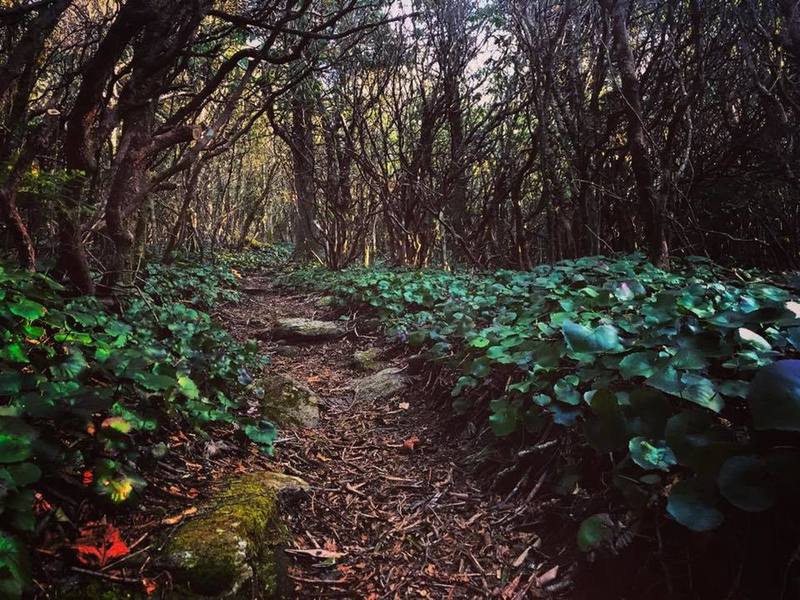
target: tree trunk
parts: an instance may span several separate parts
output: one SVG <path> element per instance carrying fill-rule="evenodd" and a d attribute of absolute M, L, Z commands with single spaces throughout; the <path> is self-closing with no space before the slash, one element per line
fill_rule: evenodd
<path fill-rule="evenodd" d="M 638 213 L 643 223 L 647 241 L 647 250 L 651 259 L 657 266 L 666 266 L 669 259 L 665 209 L 663 199 L 655 188 L 653 169 L 650 161 L 648 139 L 643 120 L 641 92 L 627 26 L 627 19 L 632 0 L 601 0 L 602 5 L 610 19 L 616 65 L 620 75 L 622 86 L 621 90 L 628 122 L 627 126 L 628 148 L 637 189 L 638 205 Z"/>

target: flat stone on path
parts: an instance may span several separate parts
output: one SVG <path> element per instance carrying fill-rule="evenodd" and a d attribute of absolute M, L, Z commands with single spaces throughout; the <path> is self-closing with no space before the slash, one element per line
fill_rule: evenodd
<path fill-rule="evenodd" d="M 402 369 L 398 368 L 387 368 L 357 381 L 355 387 L 355 402 L 361 402 L 372 403 L 390 399 L 396 396 L 405 390 L 407 382 L 407 377 L 402 373 Z"/>
<path fill-rule="evenodd" d="M 293 342 L 314 342 L 331 340 L 343 337 L 347 334 L 346 329 L 338 323 L 331 321 L 323 321 L 299 317 L 297 318 L 287 318 L 277 319 L 275 327 L 270 331 L 272 338 Z"/>
<path fill-rule="evenodd" d="M 264 395 L 261 401 L 262 415 L 279 426 L 296 426 L 308 428 L 316 427 L 319 422 L 319 398 L 312 390 L 305 385 L 287 376 L 279 374 L 270 374 L 258 380 L 258 384 L 264 391 Z"/>

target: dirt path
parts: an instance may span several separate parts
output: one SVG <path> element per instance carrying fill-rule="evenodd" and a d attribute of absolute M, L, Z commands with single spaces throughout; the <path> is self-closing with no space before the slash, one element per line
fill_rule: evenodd
<path fill-rule="evenodd" d="M 380 340 L 365 335 L 350 323 L 351 335 L 333 342 L 284 347 L 273 341 L 262 342 L 263 349 L 273 355 L 271 369 L 305 383 L 320 396 L 322 405 L 320 425 L 315 429 L 281 430 L 275 458 L 277 469 L 302 476 L 313 486 L 310 499 L 290 521 L 294 542 L 291 570 L 298 598 L 513 598 L 546 597 L 540 588 L 556 578 L 538 547 L 536 533 L 498 496 L 485 491 L 463 465 L 464 457 L 476 451 L 472 433 L 455 430 L 448 422 L 447 412 L 430 406 L 422 390 L 424 382 L 410 378 L 406 388 L 391 398 L 374 402 L 356 397 L 357 381 L 367 375 L 351 366 L 354 351 L 378 345 Z M 250 280 L 245 287 L 264 287 L 262 293 L 249 296 L 231 312 L 235 331 L 243 336 L 269 326 L 277 317 L 333 318 L 333 314 L 312 298 L 285 294 L 269 288 L 265 281 Z M 403 358 L 398 358 L 390 366 L 405 368 Z"/>

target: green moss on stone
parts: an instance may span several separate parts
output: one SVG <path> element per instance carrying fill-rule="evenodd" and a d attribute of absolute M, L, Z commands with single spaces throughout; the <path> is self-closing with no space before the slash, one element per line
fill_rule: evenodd
<path fill-rule="evenodd" d="M 352 362 L 353 366 L 358 369 L 364 371 L 378 371 L 382 369 L 383 365 L 379 360 L 380 350 L 376 348 L 370 348 L 366 350 L 354 352 Z"/>
<path fill-rule="evenodd" d="M 264 377 L 259 381 L 259 385 L 264 391 L 264 396 L 261 402 L 263 416 L 279 426 L 289 426 L 314 427 L 318 425 L 319 417 L 319 398 L 306 386 L 286 376 L 275 374 Z"/>
<path fill-rule="evenodd" d="M 281 597 L 281 582 L 284 567 L 280 566 L 281 548 L 289 538 L 288 530 L 279 519 L 278 493 L 286 487 L 304 488 L 308 485 L 296 478 L 274 473 L 255 473 L 235 479 L 216 495 L 212 503 L 196 518 L 183 525 L 170 541 L 166 549 L 164 563 L 173 570 L 173 575 L 186 592 L 202 597 L 252 597 L 254 589 L 263 598 Z"/>
<path fill-rule="evenodd" d="M 146 595 L 139 592 L 132 591 L 123 587 L 114 585 L 108 582 L 104 582 L 93 580 L 84 584 L 80 584 L 70 588 L 58 591 L 55 596 L 56 600 L 146 600 Z"/>

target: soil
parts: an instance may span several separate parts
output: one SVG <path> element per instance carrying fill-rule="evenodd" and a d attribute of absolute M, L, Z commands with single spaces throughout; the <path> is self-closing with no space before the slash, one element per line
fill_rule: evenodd
<path fill-rule="evenodd" d="M 412 376 L 406 390 L 387 401 L 356 401 L 355 383 L 367 374 L 353 367 L 353 353 L 380 345 L 383 336 L 360 330 L 358 317 L 348 322 L 349 336 L 334 341 L 298 346 L 299 352 L 274 352 L 282 343 L 276 340 L 262 342 L 263 350 L 273 356 L 269 370 L 291 376 L 309 387 L 321 397 L 321 424 L 315 429 L 280 429 L 273 467 L 304 478 L 312 487 L 309 500 L 289 519 L 295 546 L 287 550 L 292 560 L 290 572 L 298 598 L 508 598 L 548 597 L 570 584 L 569 570 L 546 554 L 521 502 L 508 504 L 504 496 L 490 490 L 465 460 L 479 452 L 474 428 L 450 420 L 438 397 L 430 397 L 431 383 L 419 375 Z M 249 280 L 246 287 L 254 292 L 225 313 L 233 334 L 245 338 L 282 316 L 334 320 L 341 312 L 319 305 L 317 298 L 272 289 L 267 280 Z M 407 356 L 401 355 L 386 360 L 386 365 L 410 372 Z M 392 356 L 391 348 L 384 348 L 383 356 Z"/>

